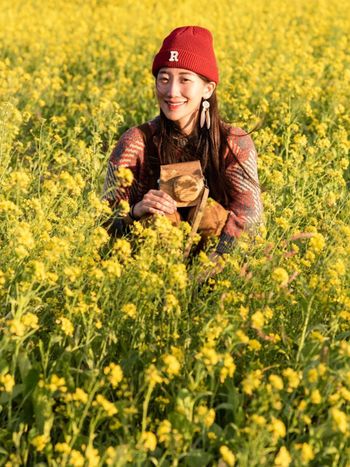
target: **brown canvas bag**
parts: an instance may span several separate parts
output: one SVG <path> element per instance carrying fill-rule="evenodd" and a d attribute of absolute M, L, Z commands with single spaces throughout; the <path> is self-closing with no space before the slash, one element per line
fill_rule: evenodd
<path fill-rule="evenodd" d="M 201 167 L 200 161 L 194 161 L 162 165 L 160 167 L 160 177 L 159 188 L 170 195 L 177 203 L 177 207 L 186 207 L 195 206 L 199 203 L 205 184 L 204 178 Z"/>

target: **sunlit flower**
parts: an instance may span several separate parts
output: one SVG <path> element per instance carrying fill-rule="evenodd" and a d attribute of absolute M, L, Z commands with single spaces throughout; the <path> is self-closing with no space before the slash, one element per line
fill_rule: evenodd
<path fill-rule="evenodd" d="M 159 425 L 158 427 L 157 434 L 160 443 L 164 442 L 165 444 L 169 443 L 172 429 L 172 426 L 169 420 L 163 420 Z"/>
<path fill-rule="evenodd" d="M 210 428 L 213 423 L 214 423 L 216 414 L 215 415 L 215 410 L 211 408 L 211 409 L 204 405 L 199 405 L 196 409 L 196 414 L 195 421 L 198 423 L 203 423 L 206 428 Z"/>
<path fill-rule="evenodd" d="M 315 456 L 315 455 L 313 447 L 308 443 L 305 442 L 301 444 L 297 443 L 295 447 L 301 451 L 301 459 L 303 463 L 307 464 L 316 457 Z"/>
<path fill-rule="evenodd" d="M 284 386 L 283 381 L 281 377 L 275 374 L 271 374 L 268 379 L 273 387 L 278 390 L 282 390 Z"/>
<path fill-rule="evenodd" d="M 85 458 L 87 459 L 89 467 L 96 467 L 99 465 L 100 461 L 100 457 L 97 449 L 92 446 L 93 445 L 89 445 L 86 447 L 85 454 Z"/>
<path fill-rule="evenodd" d="M 284 268 L 278 267 L 273 272 L 272 277 L 274 281 L 282 287 L 287 285 L 289 278 L 289 276 L 287 272 Z"/>
<path fill-rule="evenodd" d="M 44 450 L 49 441 L 47 435 L 36 435 L 31 441 L 31 443 L 38 452 L 40 452 Z"/>
<path fill-rule="evenodd" d="M 219 451 L 221 456 L 223 460 L 228 466 L 233 467 L 235 464 L 236 459 L 234 453 L 225 445 L 221 445 Z"/>
<path fill-rule="evenodd" d="M 11 374 L 7 373 L 5 374 L 0 374 L 0 391 L 4 391 L 10 393 L 11 393 L 15 385 L 15 380 L 13 376 Z"/>
<path fill-rule="evenodd" d="M 311 402 L 316 405 L 321 403 L 322 399 L 321 395 L 318 389 L 314 389 L 311 393 L 310 398 Z"/>
<path fill-rule="evenodd" d="M 180 363 L 174 355 L 168 354 L 163 356 L 163 361 L 165 365 L 165 370 L 167 374 L 171 377 L 176 375 L 179 374 L 181 366 Z"/>
<path fill-rule="evenodd" d="M 286 435 L 286 428 L 283 422 L 280 420 L 274 417 L 272 417 L 271 421 L 268 428 L 272 432 L 273 438 L 275 442 L 280 438 L 284 438 Z"/>
<path fill-rule="evenodd" d="M 228 377 L 232 378 L 236 369 L 236 366 L 231 355 L 227 353 L 224 355 L 223 362 L 223 366 L 220 371 L 220 382 L 223 383 L 227 377 Z"/>
<path fill-rule="evenodd" d="M 85 463 L 85 459 L 83 455 L 77 450 L 72 449 L 70 453 L 69 459 L 69 463 L 74 467 L 83 467 Z"/>
<path fill-rule="evenodd" d="M 288 384 L 288 392 L 292 392 L 293 390 L 299 386 L 300 382 L 300 375 L 295 371 L 291 368 L 288 368 L 282 371 L 284 377 L 287 378 Z"/>
<path fill-rule="evenodd" d="M 73 336 L 74 331 L 74 327 L 72 323 L 69 319 L 65 317 L 62 317 L 57 320 L 56 319 L 56 323 L 60 325 L 60 330 L 61 328 L 64 333 L 64 334 L 71 337 L 72 336 Z"/>
<path fill-rule="evenodd" d="M 117 183 L 124 187 L 127 187 L 131 185 L 133 181 L 133 175 L 132 171 L 129 168 L 121 166 L 115 171 L 115 175 L 117 179 Z"/>
<path fill-rule="evenodd" d="M 252 327 L 256 329 L 261 329 L 264 325 L 264 314 L 260 311 L 258 311 L 254 313 L 251 318 L 252 322 Z"/>
<path fill-rule="evenodd" d="M 148 431 L 143 431 L 145 432 L 142 432 L 140 437 L 139 444 L 142 448 L 143 449 L 147 451 L 154 451 L 157 445 L 157 439 L 156 435 L 152 432 Z"/>
<path fill-rule="evenodd" d="M 149 366 L 149 367 L 146 371 L 146 379 L 150 384 L 155 385 L 162 382 L 163 380 L 158 371 L 156 367 L 153 364 Z"/>
<path fill-rule="evenodd" d="M 117 409 L 115 405 L 111 402 L 106 399 L 103 395 L 99 394 L 96 397 L 96 404 L 100 405 L 104 410 L 109 417 L 111 417 L 117 413 Z"/>
<path fill-rule="evenodd" d="M 311 238 L 309 242 L 309 246 L 311 250 L 317 253 L 320 253 L 323 249 L 325 245 L 325 239 L 322 234 L 318 233 L 315 233 L 313 237 Z"/>
<path fill-rule="evenodd" d="M 86 404 L 88 401 L 88 395 L 84 390 L 80 388 L 76 388 L 75 392 L 73 393 L 69 393 L 65 395 L 65 399 L 67 402 L 72 401 L 78 402 L 84 404 Z"/>
<path fill-rule="evenodd" d="M 107 378 L 114 388 L 117 387 L 122 380 L 123 378 L 123 372 L 121 367 L 120 366 L 113 363 L 111 363 L 106 367 L 105 367 L 103 371 L 106 376 L 107 374 Z"/>
<path fill-rule="evenodd" d="M 274 465 L 280 467 L 288 467 L 292 461 L 292 458 L 289 453 L 285 446 L 282 446 L 279 451 L 274 461 Z"/>
<path fill-rule="evenodd" d="M 346 414 L 342 411 L 334 407 L 330 409 L 330 413 L 332 421 L 333 428 L 338 431 L 339 431 L 344 434 L 347 433 L 348 427 L 348 418 Z"/>
<path fill-rule="evenodd" d="M 260 370 L 255 370 L 247 375 L 242 381 L 242 384 L 243 390 L 246 394 L 251 395 L 253 394 L 253 391 L 259 387 L 261 383 L 262 375 L 262 371 Z"/>
<path fill-rule="evenodd" d="M 60 391 L 64 393 L 68 391 L 67 390 L 65 379 L 62 377 L 60 377 L 55 374 L 53 374 L 50 378 L 49 383 L 47 383 L 47 387 L 51 392 Z"/>
<path fill-rule="evenodd" d="M 64 453 L 65 454 L 69 454 L 71 451 L 70 445 L 65 442 L 58 442 L 60 443 L 56 443 L 55 448 L 54 448 L 56 452 Z"/>

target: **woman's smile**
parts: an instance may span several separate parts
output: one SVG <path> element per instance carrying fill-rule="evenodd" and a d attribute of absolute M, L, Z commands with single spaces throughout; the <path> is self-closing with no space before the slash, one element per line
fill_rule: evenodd
<path fill-rule="evenodd" d="M 175 111 L 182 107 L 188 101 L 173 101 L 165 100 L 166 103 L 168 107 L 169 111 Z"/>

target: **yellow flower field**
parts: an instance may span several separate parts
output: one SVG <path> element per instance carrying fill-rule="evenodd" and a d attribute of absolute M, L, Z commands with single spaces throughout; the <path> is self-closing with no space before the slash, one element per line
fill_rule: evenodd
<path fill-rule="evenodd" d="M 349 166 L 350 96 L 350 1 L 320 0 L 247 0 L 136 1 L 110 0 L 0 1 L 0 414 L 0 466 L 207 466 L 349 466 L 350 452 L 350 170 Z M 189 231 L 185 223 L 179 230 L 158 217 L 151 228 L 136 222 L 131 236 L 111 241 L 102 225 L 111 212 L 100 198 L 109 155 L 124 130 L 154 117 L 158 111 L 154 95 L 151 62 L 165 35 L 175 27 L 195 23 L 212 30 L 220 70 L 219 99 L 223 118 L 249 131 L 260 121 L 260 129 L 252 134 L 259 156 L 259 174 L 263 191 L 264 223 L 255 237 L 241 237 L 232 253 L 226 257 L 223 272 L 201 285 L 197 279 L 210 260 L 204 252 L 188 265 L 183 259 L 183 250 Z M 119 175 L 128 183 L 128 172 Z"/>

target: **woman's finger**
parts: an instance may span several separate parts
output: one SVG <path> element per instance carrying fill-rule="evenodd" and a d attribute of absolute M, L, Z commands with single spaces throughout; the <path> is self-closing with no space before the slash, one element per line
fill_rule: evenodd
<path fill-rule="evenodd" d="M 149 193 L 155 196 L 163 199 L 172 204 L 176 205 L 176 201 L 168 194 L 165 192 L 161 190 L 150 190 Z"/>
<path fill-rule="evenodd" d="M 149 200 L 148 199 L 144 205 L 147 209 L 151 208 L 164 213 L 168 213 L 170 214 L 174 212 L 175 211 L 174 207 L 164 203 L 152 199 Z"/>
<path fill-rule="evenodd" d="M 149 209 L 149 213 L 154 214 L 158 214 L 163 216 L 165 214 L 164 211 L 163 211 L 150 207 Z"/>
<path fill-rule="evenodd" d="M 144 200 L 146 204 L 151 205 L 156 208 L 165 210 L 168 212 L 174 212 L 176 209 L 176 203 L 172 202 L 170 202 L 162 197 L 158 197 L 152 194 L 149 194 L 145 196 Z"/>

